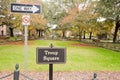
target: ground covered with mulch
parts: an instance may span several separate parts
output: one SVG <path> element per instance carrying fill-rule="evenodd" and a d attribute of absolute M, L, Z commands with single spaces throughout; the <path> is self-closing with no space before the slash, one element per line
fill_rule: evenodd
<path fill-rule="evenodd" d="M 98 47 L 92 44 L 79 43 L 80 44 L 71 44 L 71 46 L 77 46 L 88 47 L 90 48 L 93 47 L 91 48 Z"/>
<path fill-rule="evenodd" d="M 4 42 L 2 43 L 1 41 L 0 45 L 24 45 L 24 41 L 12 41 L 10 42 Z M 33 41 L 28 41 L 28 45 L 30 45 L 34 44 Z"/>
<path fill-rule="evenodd" d="M 54 75 L 53 80 L 92 80 L 93 78 L 93 76 L 94 72 L 87 72 L 77 71 L 75 72 L 54 72 Z M 97 74 L 97 79 L 100 80 L 120 80 L 120 72 L 106 72 L 102 71 L 100 72 L 96 72 Z M 48 72 L 28 72 L 28 74 L 31 79 L 28 79 L 29 80 L 49 80 L 48 76 L 49 78 L 49 76 Z M 23 72 L 21 72 L 20 75 L 20 79 L 18 80 L 28 80 L 25 78 L 23 77 L 25 77 Z M 13 74 L 12 76 L 2 79 L 0 79 L 1 80 L 13 80 Z M 9 74 L 9 72 L 0 72 L 0 77 L 5 75 Z"/>

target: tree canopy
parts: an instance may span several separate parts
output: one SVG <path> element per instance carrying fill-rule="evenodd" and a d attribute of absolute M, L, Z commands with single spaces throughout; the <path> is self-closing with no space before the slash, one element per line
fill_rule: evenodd
<path fill-rule="evenodd" d="M 114 33 L 113 42 L 116 42 L 117 36 L 118 31 L 120 27 L 120 1 L 118 0 L 100 0 L 97 5 L 97 9 L 96 7 L 98 14 L 99 12 L 100 16 L 113 21 L 115 22 L 115 29 Z"/>
<path fill-rule="evenodd" d="M 21 26 L 21 20 L 22 14 L 17 14 L 11 13 L 9 8 L 11 2 L 33 4 L 38 4 L 42 6 L 41 8 L 42 13 L 38 14 L 30 14 L 31 18 L 31 24 L 28 29 L 29 29 L 29 32 L 33 32 L 38 31 L 35 33 L 39 33 L 43 35 L 43 32 L 45 32 L 51 27 L 52 29 L 52 26 L 56 25 L 56 30 L 62 30 L 63 34 L 64 37 L 67 30 L 75 32 L 77 36 L 78 35 L 82 37 L 83 35 L 85 39 L 85 35 L 87 34 L 90 34 L 90 40 L 92 35 L 93 34 L 100 35 L 100 34 L 102 35 L 103 33 L 108 34 L 112 33 L 113 27 L 114 26 L 113 38 L 113 42 L 115 42 L 117 41 L 117 37 L 120 27 L 120 1 L 118 0 L 10 0 L 4 1 L 6 0 L 1 0 L 0 5 L 0 25 L 7 25 L 9 29 L 13 29 L 18 28 L 22 29 Z M 100 20 L 97 20 L 101 18 L 104 18 L 105 20 L 101 22 L 98 21 Z"/>

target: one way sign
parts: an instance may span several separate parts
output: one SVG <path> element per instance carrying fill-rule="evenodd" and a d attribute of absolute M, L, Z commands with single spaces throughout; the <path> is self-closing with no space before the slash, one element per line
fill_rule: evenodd
<path fill-rule="evenodd" d="M 11 3 L 11 12 L 24 13 L 34 13 L 32 14 L 36 13 L 40 13 L 41 12 L 40 7 L 40 5 L 36 5 L 26 4 L 21 4 Z"/>

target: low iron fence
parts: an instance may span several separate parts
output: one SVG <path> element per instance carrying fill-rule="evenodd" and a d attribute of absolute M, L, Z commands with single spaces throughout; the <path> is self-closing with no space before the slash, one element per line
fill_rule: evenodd
<path fill-rule="evenodd" d="M 20 65 L 16 64 L 14 72 L 8 74 L 1 77 L 0 75 L 0 80 L 4 80 L 4 79 L 9 77 L 12 76 L 13 76 L 13 80 L 19 80 L 19 77 L 22 76 L 23 77 L 27 80 L 36 80 L 34 79 L 33 79 L 28 76 L 24 74 L 19 72 L 19 66 Z M 92 80 L 99 80 L 97 78 L 97 74 L 95 73 L 94 72 L 93 79 L 89 79 Z"/>
<path fill-rule="evenodd" d="M 27 80 L 35 80 L 33 79 L 28 76 L 24 74 L 19 72 L 19 66 L 20 65 L 16 64 L 14 72 L 3 76 L 1 77 L 0 75 L 0 80 L 4 80 L 4 79 L 9 77 L 12 76 L 13 76 L 13 80 L 19 80 L 19 76 L 21 75 L 23 77 Z"/>
<path fill-rule="evenodd" d="M 3 79 L 13 75 L 13 73 L 11 73 L 6 75 L 5 75 L 1 77 L 0 76 L 0 80 L 4 80 Z"/>

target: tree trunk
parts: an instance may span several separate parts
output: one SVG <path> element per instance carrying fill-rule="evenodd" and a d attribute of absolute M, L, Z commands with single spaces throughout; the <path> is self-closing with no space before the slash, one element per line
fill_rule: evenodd
<path fill-rule="evenodd" d="M 43 30 L 40 30 L 40 37 L 43 37 Z"/>
<path fill-rule="evenodd" d="M 39 38 L 41 37 L 41 32 L 42 31 L 38 30 Z"/>
<path fill-rule="evenodd" d="M 9 27 L 11 28 L 9 28 L 10 32 L 10 37 L 14 37 L 14 33 L 13 32 L 14 28 Z"/>
<path fill-rule="evenodd" d="M 30 39 L 30 29 L 28 32 L 28 39 Z"/>
<path fill-rule="evenodd" d="M 62 38 L 65 38 L 65 30 L 63 30 L 62 33 L 62 35 L 63 33 Z"/>
<path fill-rule="evenodd" d="M 79 35 L 79 41 L 81 41 L 82 37 L 81 33 L 83 32 L 80 32 Z"/>
<path fill-rule="evenodd" d="M 117 34 L 120 26 L 119 23 L 119 21 L 116 21 L 115 31 L 114 32 L 113 39 L 113 43 L 115 43 L 117 38 Z"/>
<path fill-rule="evenodd" d="M 36 30 L 38 34 L 38 38 L 41 38 L 43 35 L 43 30 L 40 29 L 36 29 Z"/>
<path fill-rule="evenodd" d="M 91 41 L 92 37 L 92 32 L 90 32 L 89 40 L 90 39 Z"/>
<path fill-rule="evenodd" d="M 87 38 L 86 37 L 85 34 L 87 33 L 84 31 L 84 35 L 83 39 Z"/>
<path fill-rule="evenodd" d="M 80 31 L 80 27 L 78 27 L 79 31 L 79 41 L 81 41 L 81 35 L 82 37 L 81 33 L 83 32 Z"/>
<path fill-rule="evenodd" d="M 1 34 L 3 36 L 5 35 L 3 34 L 4 32 L 2 29 Z"/>

